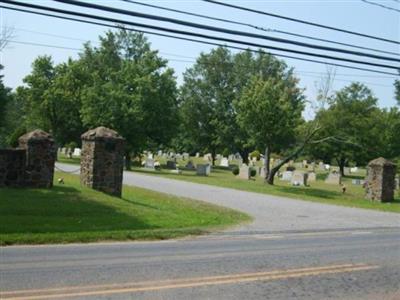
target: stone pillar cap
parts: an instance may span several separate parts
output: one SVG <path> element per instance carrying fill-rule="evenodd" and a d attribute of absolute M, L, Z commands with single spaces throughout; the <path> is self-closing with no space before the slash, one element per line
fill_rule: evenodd
<path fill-rule="evenodd" d="M 103 126 L 101 126 L 94 129 L 89 130 L 81 135 L 81 139 L 84 140 L 93 140 L 108 139 L 112 139 L 123 140 L 125 139 L 121 136 L 115 131 L 111 129 L 107 128 Z"/>
<path fill-rule="evenodd" d="M 368 166 L 397 166 L 394 163 L 382 157 L 380 157 L 378 158 L 373 160 L 368 163 Z"/>
<path fill-rule="evenodd" d="M 21 142 L 25 142 L 33 140 L 39 141 L 40 140 L 46 140 L 53 141 L 52 135 L 42 130 L 38 129 L 35 130 L 30 132 L 29 132 L 19 137 L 18 141 Z"/>

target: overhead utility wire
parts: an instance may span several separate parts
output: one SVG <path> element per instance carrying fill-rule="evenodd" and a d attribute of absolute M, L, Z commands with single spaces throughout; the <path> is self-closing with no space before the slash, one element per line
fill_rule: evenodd
<path fill-rule="evenodd" d="M 318 27 L 332 30 L 345 33 L 363 37 L 382 41 L 396 44 L 400 44 L 400 41 L 397 41 L 384 38 L 370 35 L 353 31 L 316 23 L 304 20 L 298 19 L 277 14 L 270 13 L 263 11 L 248 8 L 223 2 L 212 0 L 203 0 L 203 1 L 215 4 L 233 8 L 241 10 L 255 13 L 269 16 L 287 20 L 304 24 Z"/>
<path fill-rule="evenodd" d="M 81 48 L 74 48 L 62 46 L 47 44 L 38 43 L 32 42 L 18 41 L 10 40 L 7 42 L 12 43 L 36 46 L 51 48 L 70 50 L 77 51 L 82 51 L 85 49 Z M 321 76 L 325 74 L 324 73 L 318 72 L 298 71 L 294 70 L 294 74 L 309 77 L 317 78 L 321 78 Z M 168 58 L 167 60 L 169 61 L 187 63 L 196 63 L 196 58 L 192 57 L 187 57 L 192 59 L 188 60 Z M 358 82 L 366 84 L 371 85 L 386 87 L 394 87 L 391 85 L 386 85 L 372 82 L 358 81 Z M 160 52 L 158 53 L 163 54 L 169 56 L 186 57 L 180 55 L 164 53 L 165 52 Z M 339 79 L 335 77 L 335 80 L 339 81 L 348 82 L 352 82 L 354 81 L 343 79 Z M 351 74 L 353 75 L 351 76 L 359 76 L 357 75 Z M 315 75 L 310 75 L 309 73 L 313 74 Z M 340 74 L 335 74 L 338 75 Z"/>
<path fill-rule="evenodd" d="M 219 43 L 200 40 L 184 37 L 177 36 L 161 33 L 143 30 L 134 29 L 129 27 L 124 29 L 130 31 L 137 32 L 170 38 L 187 41 L 204 44 L 215 46 L 225 47 L 238 50 L 245 51 L 249 51 L 255 53 L 266 53 L 260 49 L 256 50 L 251 48 L 247 48 Z M 108 24 L 92 21 L 79 19 L 70 17 L 62 16 L 46 13 L 11 7 L 0 5 L 0 8 L 26 13 L 38 15 L 77 22 L 106 27 L 119 29 L 123 28 L 120 25 L 116 25 Z M 335 63 L 293 56 L 281 54 L 273 53 L 269 52 L 270 55 L 286 58 L 315 63 L 340 67 L 351 69 L 396 76 L 399 76 L 399 74 L 382 71 L 378 70 L 346 65 Z M 91 17 L 97 19 L 99 17 L 93 16 Z"/>
<path fill-rule="evenodd" d="M 363 2 L 368 4 L 377 6 L 385 9 L 390 10 L 397 12 L 400 12 L 400 10 L 398 9 L 393 8 L 388 6 L 385 6 L 385 5 L 370 1 L 364 0 L 360 0 Z"/>
<path fill-rule="evenodd" d="M 266 49 L 270 49 L 292 53 L 329 59 L 354 63 L 359 64 L 372 66 L 393 69 L 399 71 L 399 66 L 388 65 L 377 63 L 369 62 L 346 58 L 327 55 L 317 53 L 313 53 L 297 50 L 289 49 L 250 42 L 222 37 L 214 36 L 198 33 L 163 27 L 134 22 L 112 18 L 92 15 L 90 14 L 73 11 L 64 10 L 51 7 L 42 6 L 26 3 L 22 3 L 9 0 L 0 0 L 0 2 L 5 2 L 11 4 L 38 9 L 77 16 L 86 18 L 90 18 L 109 22 L 145 28 L 179 34 L 193 36 L 202 38 L 239 44 Z"/>
<path fill-rule="evenodd" d="M 148 14 L 112 7 L 100 5 L 94 3 L 84 2 L 73 0 L 53 0 L 53 1 L 80 7 L 82 7 L 131 16 L 136 17 L 170 23 L 186 26 L 198 29 L 201 29 L 233 35 L 237 36 L 238 35 L 246 37 L 262 39 L 280 43 L 284 43 L 307 48 L 336 52 L 353 55 L 397 62 L 400 62 L 400 59 L 384 56 L 349 50 L 301 42 L 297 41 L 274 37 L 253 33 L 218 27 L 185 21 L 172 18 Z"/>
<path fill-rule="evenodd" d="M 335 41 L 305 35 L 284 31 L 270 28 L 266 28 L 248 23 L 241 22 L 215 17 L 179 10 L 141 2 L 130 0 L 120 0 L 120 1 L 157 9 L 174 12 L 187 15 L 194 16 L 207 19 L 229 23 L 239 25 L 246 26 L 255 29 L 267 32 L 272 32 L 284 34 L 313 40 L 345 46 L 382 53 L 400 56 L 400 53 L 392 52 L 361 46 Z"/>

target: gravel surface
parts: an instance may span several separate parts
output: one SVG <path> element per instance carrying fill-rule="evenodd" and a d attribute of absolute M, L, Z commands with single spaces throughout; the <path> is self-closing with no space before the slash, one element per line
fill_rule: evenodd
<path fill-rule="evenodd" d="M 352 229 L 386 227 L 400 227 L 400 215 L 395 213 L 375 211 L 371 210 L 338 206 L 304 201 L 275 196 L 236 190 L 208 185 L 187 182 L 131 172 L 124 172 L 124 184 L 189 198 L 200 200 L 245 212 L 254 218 L 253 222 L 229 229 L 233 233 L 271 232 L 276 231 L 307 231 L 337 229 Z M 59 167 L 65 170 L 77 170 L 77 165 L 58 164 Z"/>

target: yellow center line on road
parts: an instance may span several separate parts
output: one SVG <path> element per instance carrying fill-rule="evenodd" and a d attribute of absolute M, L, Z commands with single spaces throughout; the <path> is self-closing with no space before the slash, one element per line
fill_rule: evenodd
<path fill-rule="evenodd" d="M 0 299 L 26 300 L 43 299 L 51 299 L 90 296 L 127 293 L 144 292 L 168 289 L 173 289 L 195 287 L 211 285 L 234 284 L 256 281 L 263 281 L 285 279 L 301 277 L 350 272 L 370 270 L 380 268 L 376 265 L 356 264 L 345 264 L 341 265 L 335 265 L 320 267 L 292 269 L 290 270 L 279 270 L 263 272 L 235 274 L 192 278 L 186 278 L 156 281 L 149 281 L 119 284 L 66 287 L 60 288 L 48 289 L 28 290 L 12 291 L 0 293 Z"/>

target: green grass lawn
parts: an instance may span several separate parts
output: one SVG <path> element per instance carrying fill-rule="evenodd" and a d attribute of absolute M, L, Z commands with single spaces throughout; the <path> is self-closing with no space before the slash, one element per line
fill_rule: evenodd
<path fill-rule="evenodd" d="M 400 197 L 398 192 L 396 192 L 396 197 L 394 202 L 388 203 L 378 203 L 369 201 L 364 198 L 364 189 L 359 185 L 353 185 L 350 180 L 358 178 L 365 178 L 362 174 L 366 171 L 362 170 L 356 174 L 342 178 L 348 190 L 343 194 L 339 185 L 326 184 L 323 180 L 326 176 L 326 172 L 320 172 L 317 174 L 318 180 L 310 183 L 309 187 L 303 187 L 291 186 L 289 182 L 276 179 L 273 187 L 264 183 L 262 178 L 257 176 L 252 180 L 244 180 L 236 178 L 229 170 L 218 167 L 212 169 L 212 171 L 209 177 L 197 176 L 194 171 L 184 170 L 181 175 L 171 173 L 165 169 L 161 171 L 146 171 L 142 168 L 134 168 L 135 172 L 174 179 L 218 186 L 259 193 L 268 194 L 316 202 L 346 206 L 386 211 L 395 212 L 400 213 Z"/>
<path fill-rule="evenodd" d="M 64 185 L 57 184 L 51 189 L 22 189 L 0 188 L 0 214 L 1 218 L 0 237 L 0 245 L 84 242 L 114 240 L 165 239 L 205 233 L 210 231 L 250 220 L 249 216 L 239 212 L 198 201 L 189 200 L 138 188 L 124 186 L 122 198 L 113 197 L 88 188 L 82 188 L 79 183 L 79 176 L 56 173 L 55 178 L 62 176 L 65 181 Z"/>
<path fill-rule="evenodd" d="M 165 167 L 160 171 L 147 171 L 142 168 L 134 167 L 132 171 L 152 175 L 181 180 L 230 188 L 247 191 L 281 196 L 303 200 L 317 202 L 346 206 L 394 212 L 400 213 L 400 196 L 399 191 L 396 192 L 395 201 L 390 203 L 375 203 L 364 199 L 364 190 L 362 186 L 352 185 L 351 179 L 363 179 L 365 176 L 365 169 L 360 169 L 357 173 L 344 177 L 342 181 L 348 189 L 344 195 L 341 191 L 341 187 L 337 185 L 326 184 L 324 180 L 328 172 L 317 170 L 317 182 L 311 182 L 309 187 L 297 187 L 291 186 L 289 182 L 283 181 L 276 179 L 274 187 L 264 183 L 262 178 L 256 176 L 254 180 L 242 180 L 235 177 L 228 168 L 218 167 L 213 168 L 212 172 L 209 177 L 196 176 L 195 171 L 183 170 L 182 174 L 174 174 L 165 168 L 166 160 L 160 157 L 159 161 Z M 201 158 L 190 158 L 195 163 L 207 163 Z M 68 163 L 72 160 L 61 156 L 60 162 L 64 162 Z M 183 167 L 188 161 L 178 160 L 178 164 Z M 72 163 L 79 163 L 79 158 L 73 158 Z M 255 164 L 261 166 L 261 161 Z"/>

